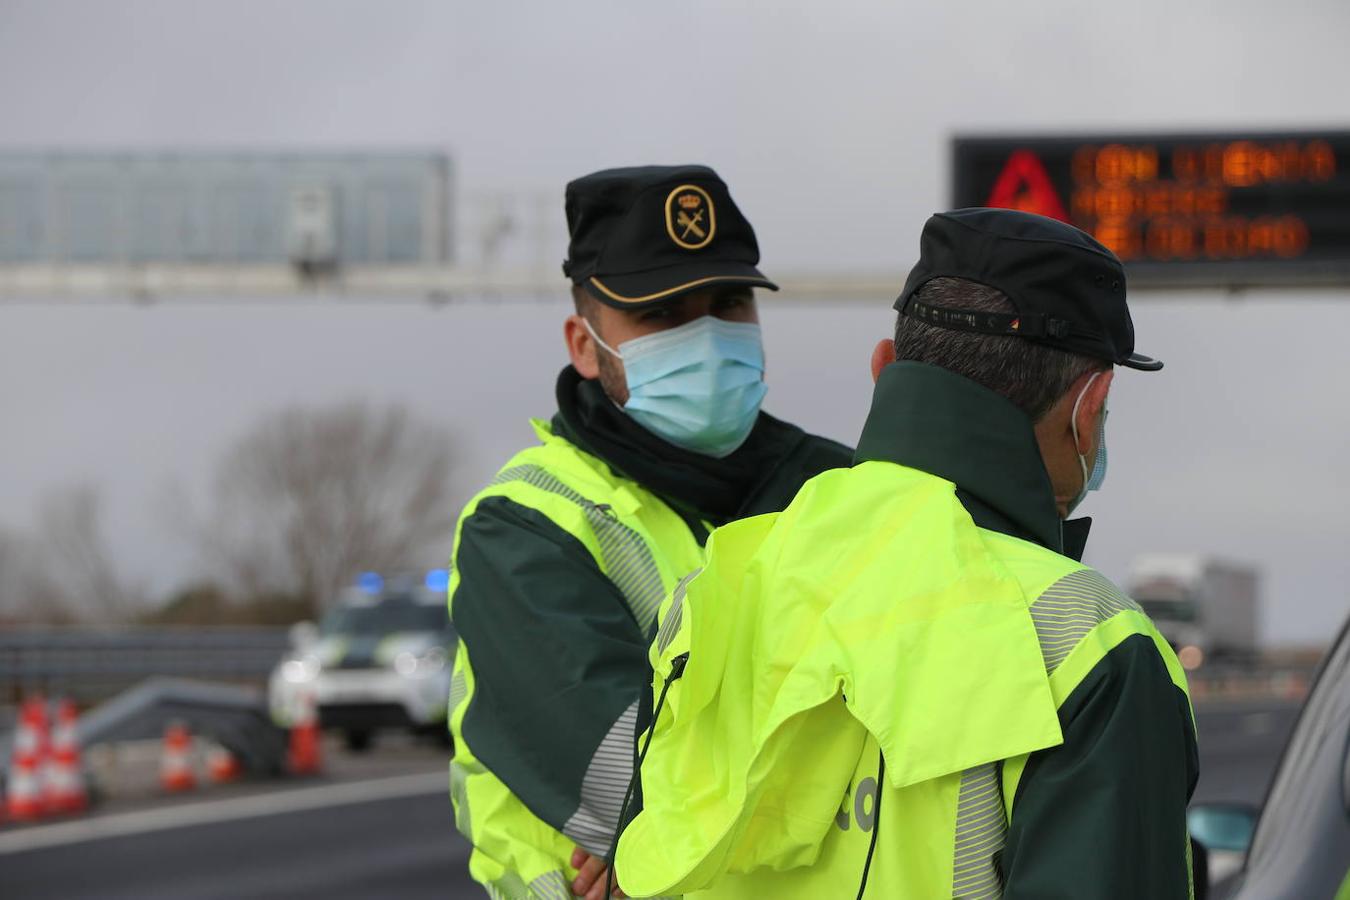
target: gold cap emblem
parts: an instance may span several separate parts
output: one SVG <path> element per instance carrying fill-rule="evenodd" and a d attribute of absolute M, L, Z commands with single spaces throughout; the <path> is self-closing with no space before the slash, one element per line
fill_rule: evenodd
<path fill-rule="evenodd" d="M 677 245 L 687 250 L 698 250 L 708 245 L 713 239 L 716 224 L 714 207 L 711 198 L 703 188 L 693 185 L 680 185 L 668 195 L 665 205 L 665 221 L 668 234 Z"/>

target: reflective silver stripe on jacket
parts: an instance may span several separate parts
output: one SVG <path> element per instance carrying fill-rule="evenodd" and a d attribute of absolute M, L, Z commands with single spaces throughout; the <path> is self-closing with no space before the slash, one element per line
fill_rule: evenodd
<path fill-rule="evenodd" d="M 1006 841 L 1007 823 L 1005 819 L 998 765 L 991 763 L 966 770 L 962 776 L 958 801 L 954 858 L 952 895 L 959 900 L 996 900 L 1002 893 L 1001 877 L 996 862 L 996 854 L 1001 851 Z"/>
<path fill-rule="evenodd" d="M 520 877 L 511 873 L 496 881 L 491 882 L 486 886 L 489 897 L 493 900 L 573 900 L 574 896 L 570 888 L 570 884 L 563 872 L 555 870 L 539 876 L 526 885 Z"/>
<path fill-rule="evenodd" d="M 656 639 L 658 652 L 664 652 L 680 629 L 682 623 L 683 607 L 688 585 L 692 579 L 702 571 L 701 567 L 687 575 L 680 581 L 673 592 L 672 603 L 661 623 Z"/>
<path fill-rule="evenodd" d="M 643 634 L 649 634 L 665 592 L 659 570 L 646 543 L 636 531 L 619 522 L 607 505 L 592 502 L 538 465 L 521 465 L 502 470 L 491 482 L 491 486 L 520 481 L 570 500 L 581 508 L 599 543 L 605 573 L 624 596 L 629 609 Z"/>
<path fill-rule="evenodd" d="M 1048 588 L 1029 608 L 1037 632 L 1048 673 L 1053 673 L 1085 636 L 1097 625 L 1125 610 L 1141 610 L 1138 604 L 1123 594 L 1108 580 L 1094 570 L 1084 569 L 1069 574 Z"/>
<path fill-rule="evenodd" d="M 953 874 L 953 897 L 959 900 L 998 900 L 1003 891 L 997 859 L 1005 844 L 1008 827 L 998 764 L 993 763 L 969 769 L 963 773 L 959 792 Z M 1141 608 L 1103 576 L 1091 569 L 1081 569 L 1061 578 L 1038 597 L 1029 609 L 1038 637 L 1048 674 L 1052 674 L 1093 628 L 1124 610 Z"/>
<path fill-rule="evenodd" d="M 447 710 L 447 715 L 452 714 L 468 694 L 466 675 L 462 670 L 458 670 L 453 673 L 450 683 Z"/>
<path fill-rule="evenodd" d="M 638 704 L 636 700 L 617 720 L 594 753 L 583 779 L 579 807 L 562 828 L 563 833 L 593 855 L 605 856 L 609 853 L 618 825 L 622 802 L 633 771 L 634 755 L 634 733 Z"/>

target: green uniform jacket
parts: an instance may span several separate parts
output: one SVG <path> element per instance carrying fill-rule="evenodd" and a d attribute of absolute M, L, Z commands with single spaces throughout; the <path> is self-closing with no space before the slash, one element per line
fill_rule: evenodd
<path fill-rule="evenodd" d="M 1096 572 L 1077 562 L 1084 526 L 1061 525 L 1029 420 L 1005 399 L 942 369 L 902 362 L 883 371 L 854 467 L 813 478 L 785 512 L 733 523 L 712 535 L 706 568 L 666 601 L 653 653 L 658 693 L 685 653 L 683 676 L 671 682 L 642 771 L 646 807 L 624 831 L 617 857 L 618 879 L 630 896 L 702 892 L 711 897 L 854 898 L 867 870 L 866 897 L 987 900 L 1185 900 L 1192 895 L 1184 811 L 1198 775 L 1194 726 L 1181 665 L 1141 609 Z M 1066 548 L 1066 530 L 1079 536 L 1076 548 Z"/>
<path fill-rule="evenodd" d="M 457 749 L 451 770 L 457 826 L 474 843 L 470 871 L 494 896 L 565 898 L 575 872 L 568 861 L 574 845 L 602 855 L 610 851 L 624 789 L 631 775 L 637 703 L 651 682 L 647 656 L 658 605 L 682 578 L 702 564 L 706 537 L 713 527 L 735 518 L 784 508 L 806 480 L 827 469 L 850 464 L 852 451 L 763 414 L 745 445 L 721 461 L 670 446 L 633 423 L 607 399 L 596 382 L 584 381 L 569 367 L 558 380 L 559 413 L 550 424 L 535 422 L 541 443 L 520 453 L 466 506 L 458 527 L 449 592 L 451 615 L 461 641 L 451 690 L 450 722 Z"/>

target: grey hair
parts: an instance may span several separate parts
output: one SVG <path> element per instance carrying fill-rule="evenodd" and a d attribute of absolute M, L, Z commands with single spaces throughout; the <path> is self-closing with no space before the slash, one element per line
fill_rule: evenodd
<path fill-rule="evenodd" d="M 1021 337 L 990 335 L 945 329 L 902 314 L 896 319 L 895 348 L 897 361 L 914 361 L 937 366 L 969 379 L 1005 397 L 1038 423 L 1079 378 L 1088 373 L 1110 369 L 1109 362 L 1052 348 Z M 914 295 L 922 302 L 940 307 L 972 311 L 1015 314 L 1018 310 L 1000 290 L 965 279 L 939 276 L 924 284 Z"/>

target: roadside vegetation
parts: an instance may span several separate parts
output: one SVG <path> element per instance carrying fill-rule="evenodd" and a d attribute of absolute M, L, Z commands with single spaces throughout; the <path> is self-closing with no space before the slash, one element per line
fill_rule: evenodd
<path fill-rule="evenodd" d="M 102 499 L 96 485 L 81 484 L 53 492 L 43 499 L 26 529 L 0 527 L 0 624 L 193 625 L 280 625 L 321 615 L 323 604 L 361 571 L 415 570 L 441 561 L 448 551 L 456 507 L 452 480 L 453 445 L 446 431 L 398 407 L 351 402 L 329 407 L 281 409 L 263 416 L 222 453 L 211 482 L 196 500 L 176 490 L 164 516 L 170 540 L 188 540 L 199 563 L 190 580 L 167 596 L 153 596 L 139 579 L 125 571 L 107 543 Z"/>

